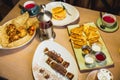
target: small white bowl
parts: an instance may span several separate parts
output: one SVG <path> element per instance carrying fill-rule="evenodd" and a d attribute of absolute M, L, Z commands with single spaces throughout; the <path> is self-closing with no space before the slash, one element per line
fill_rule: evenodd
<path fill-rule="evenodd" d="M 116 19 L 115 15 L 106 13 L 102 16 L 102 21 L 105 26 L 110 28 L 111 27 L 116 23 Z"/>
<path fill-rule="evenodd" d="M 93 53 L 96 52 L 94 53 L 99 52 L 100 52 L 102 48 L 102 45 L 98 43 L 93 43 L 91 49 L 92 47 Z"/>
<path fill-rule="evenodd" d="M 90 54 L 86 54 L 85 57 L 84 56 L 86 66 L 90 68 L 95 67 L 95 60 L 94 55 Z"/>

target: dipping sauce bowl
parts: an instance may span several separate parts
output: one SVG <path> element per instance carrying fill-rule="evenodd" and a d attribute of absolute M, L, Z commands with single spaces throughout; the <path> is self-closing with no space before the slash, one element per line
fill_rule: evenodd
<path fill-rule="evenodd" d="M 83 45 L 81 49 L 82 49 L 82 55 L 85 56 L 86 54 L 90 54 L 91 50 L 92 51 L 90 47 L 91 46 L 85 45 Z"/>
<path fill-rule="evenodd" d="M 114 27 L 112 26 L 116 23 L 116 19 L 115 15 L 106 13 L 102 16 L 102 21 L 105 26 L 109 28 Z"/>
<path fill-rule="evenodd" d="M 27 1 L 23 4 L 23 8 L 24 6 L 25 10 L 26 11 L 22 10 L 22 13 L 26 12 L 27 10 L 29 14 L 31 17 L 37 16 L 36 15 L 40 12 L 40 8 L 39 5 L 38 5 L 33 1 Z"/>
<path fill-rule="evenodd" d="M 95 55 L 96 61 L 98 65 L 102 66 L 106 65 L 107 61 L 106 63 L 106 56 L 103 52 L 99 51 L 101 52 L 96 52 Z"/>
<path fill-rule="evenodd" d="M 101 44 L 97 43 L 93 43 L 91 47 L 92 51 L 92 53 L 96 54 L 94 53 L 99 52 L 103 49 L 102 48 Z"/>
<path fill-rule="evenodd" d="M 93 55 L 91 54 L 86 54 L 85 57 L 84 56 L 86 66 L 90 68 L 95 67 L 95 59 Z"/>

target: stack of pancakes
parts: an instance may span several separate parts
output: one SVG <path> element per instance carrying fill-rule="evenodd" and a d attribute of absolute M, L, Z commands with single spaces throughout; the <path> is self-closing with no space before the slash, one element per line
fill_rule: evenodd
<path fill-rule="evenodd" d="M 62 7 L 56 7 L 52 9 L 52 11 L 53 19 L 58 20 L 63 20 L 66 16 L 66 10 Z"/>

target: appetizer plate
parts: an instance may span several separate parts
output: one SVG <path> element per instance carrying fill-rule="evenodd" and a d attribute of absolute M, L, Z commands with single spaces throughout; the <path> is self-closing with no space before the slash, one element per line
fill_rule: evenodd
<path fill-rule="evenodd" d="M 74 76 L 72 80 L 77 80 L 78 78 L 78 70 L 77 65 L 73 57 L 64 47 L 57 43 L 51 40 L 48 40 L 41 42 L 38 46 L 36 50 L 33 58 L 32 65 L 33 77 L 34 75 L 35 80 L 41 80 L 39 79 L 44 80 L 46 80 L 44 77 L 45 74 L 48 74 L 50 77 L 50 79 L 46 79 L 49 80 L 67 80 L 67 78 L 63 76 L 51 68 L 46 62 L 46 61 L 48 57 L 46 54 L 45 56 L 44 49 L 47 48 L 50 50 L 54 50 L 57 54 L 58 52 L 64 60 L 70 63 L 71 64 L 67 67 L 69 68 L 66 68 L 68 72 L 72 72 L 70 73 L 74 74 Z M 40 74 L 40 69 L 44 69 L 45 72 L 42 74 Z"/>
<path fill-rule="evenodd" d="M 69 15 L 66 13 L 67 14 L 66 18 L 62 20 L 58 20 L 52 19 L 53 25 L 60 28 L 61 27 L 66 27 L 66 25 L 70 25 L 69 24 L 77 22 L 79 18 L 80 17 L 79 12 L 75 7 L 69 4 L 62 2 L 58 2 L 60 1 L 56 2 L 51 2 L 47 4 L 46 3 L 46 8 L 45 9 L 51 12 L 53 8 L 61 6 L 59 7 L 62 7 L 62 3 L 64 5 L 66 9 L 71 15 Z"/>
<path fill-rule="evenodd" d="M 103 23 L 102 22 L 101 18 L 98 18 L 97 21 L 97 27 L 101 30 L 105 32 L 109 32 L 109 33 L 117 31 L 119 27 L 117 22 L 114 24 L 112 28 L 107 27 L 104 29 L 99 26 Z"/>
<path fill-rule="evenodd" d="M 0 51 L 2 49 L 2 50 L 12 50 L 12 49 L 16 49 L 24 46 L 31 42 L 35 36 L 36 33 L 36 30 L 34 30 L 34 34 L 32 36 L 29 35 L 28 32 L 26 36 L 24 36 L 23 38 L 20 38 L 20 40 L 18 41 L 16 40 L 16 42 L 15 43 L 13 42 L 11 43 L 12 45 L 17 45 L 14 47 L 14 46 L 11 47 L 2 47 L 2 45 L 0 44 Z M 5 34 L 5 31 L 3 32 L 3 30 L 6 30 L 2 28 L 4 28 L 7 27 L 7 25 L 9 25 L 9 24 L 13 24 L 13 20 L 15 20 L 16 18 L 15 19 L 10 20 L 2 25 L 2 26 L 0 26 L 0 36 L 5 36 L 3 34 Z M 4 41 L 5 43 L 6 41 L 3 40 L 6 40 L 7 39 L 1 40 L 2 37 L 0 37 L 0 41 Z M 24 19 L 24 18 L 22 17 Z M 17 18 L 18 19 L 18 18 Z M 20 20 L 20 19 L 19 19 Z M 19 22 L 20 22 L 20 21 Z M 6 35 L 5 35 L 6 36 Z M 5 37 L 4 38 L 5 38 Z M 0 43 L 1 43 L 1 42 Z"/>
<path fill-rule="evenodd" d="M 74 51 L 78 65 L 80 71 L 89 71 L 101 68 L 105 67 L 109 67 L 114 65 L 114 64 L 109 52 L 108 51 L 106 45 L 105 45 L 103 40 L 101 36 L 100 37 L 99 41 L 101 42 L 102 46 L 102 53 L 103 51 L 106 56 L 106 62 L 108 62 L 104 65 L 103 65 L 96 63 L 94 67 L 87 67 L 85 64 L 85 60 L 82 54 L 82 52 L 81 48 L 76 49 L 78 48 L 74 48 L 74 45 L 71 40 L 71 44 Z M 76 25 L 70 25 L 66 28 L 68 29 L 68 34 L 70 34 L 70 30 L 74 28 L 79 26 L 79 24 L 74 24 Z M 96 26 L 94 22 L 92 22 L 84 24 L 87 25 L 91 26 L 96 27 Z M 99 32 L 98 31 L 98 33 L 99 33 Z"/>

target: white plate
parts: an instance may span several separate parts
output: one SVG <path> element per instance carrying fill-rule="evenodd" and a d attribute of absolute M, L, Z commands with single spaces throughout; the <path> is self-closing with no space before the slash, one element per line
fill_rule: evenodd
<path fill-rule="evenodd" d="M 73 73 L 74 75 L 73 79 L 71 80 L 77 80 L 78 78 L 78 70 L 77 65 L 72 55 L 63 47 L 57 43 L 51 40 L 45 40 L 47 41 L 42 41 L 44 42 L 40 43 L 35 52 L 33 59 L 32 65 L 32 69 L 35 80 L 45 80 L 41 77 L 43 77 L 42 73 L 41 75 L 39 71 L 40 68 L 44 68 L 46 70 L 50 72 L 50 75 L 54 75 L 60 78 L 58 79 L 47 79 L 50 80 L 66 80 L 68 79 L 62 76 L 62 75 L 55 71 L 46 63 L 46 58 L 47 60 L 48 56 L 44 54 L 44 50 L 46 47 L 50 50 L 54 50 L 55 52 L 59 53 L 64 60 L 70 63 L 70 64 L 67 69 L 67 71 Z"/>
<path fill-rule="evenodd" d="M 60 6 L 62 7 L 61 3 L 64 5 L 67 10 L 71 15 L 71 16 L 67 14 L 66 18 L 62 20 L 58 20 L 52 19 L 53 25 L 57 27 L 62 27 L 72 23 L 79 19 L 79 11 L 73 6 L 69 4 L 62 2 L 51 2 L 47 4 L 46 5 L 46 10 L 50 11 L 51 13 L 52 8 L 54 8 Z"/>
<path fill-rule="evenodd" d="M 10 47 L 2 47 L 1 43 L 0 45 L 0 49 L 5 50 L 10 50 L 19 48 L 24 46 L 31 42 L 34 37 L 36 33 L 36 29 L 34 32 L 34 33 L 29 40 L 28 40 L 24 43 L 18 46 L 9 48 Z M 11 23 L 11 20 L 10 20 L 1 26 L 0 27 L 4 26 Z M 0 30 L 0 32 L 1 32 L 1 31 Z"/>

